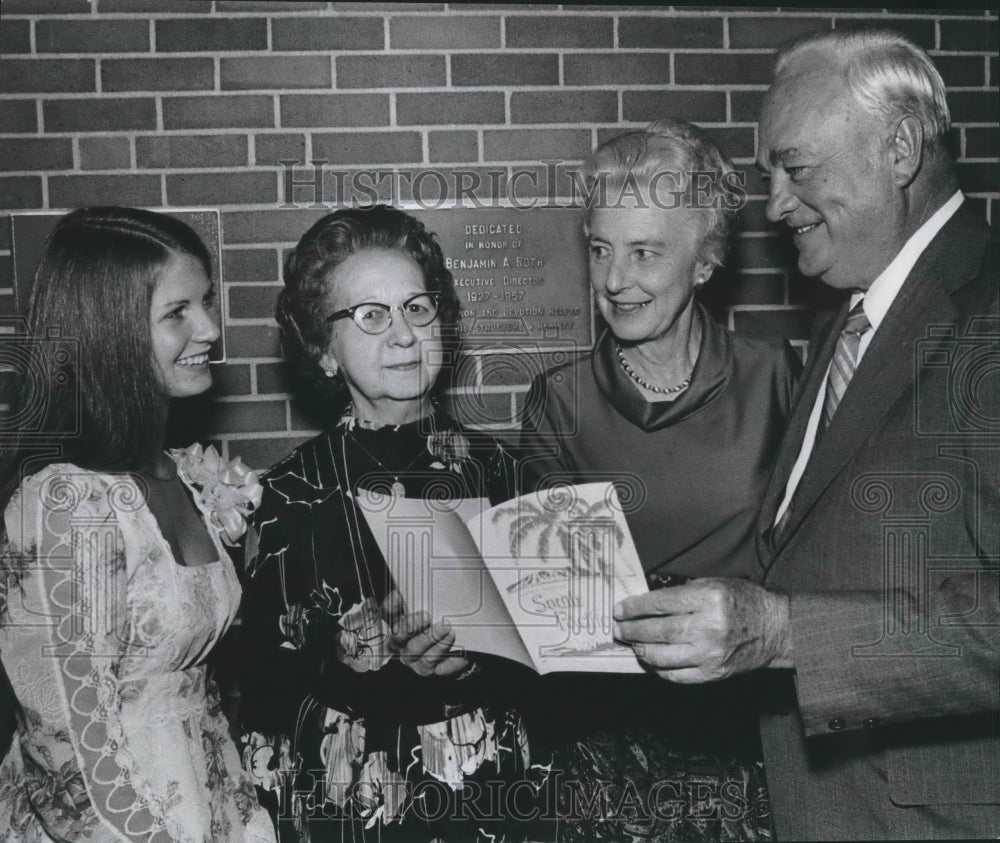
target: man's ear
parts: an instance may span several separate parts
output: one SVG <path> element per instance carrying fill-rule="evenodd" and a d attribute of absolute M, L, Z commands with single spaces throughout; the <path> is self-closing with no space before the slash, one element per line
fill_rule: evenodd
<path fill-rule="evenodd" d="M 896 125 L 895 132 L 890 142 L 890 153 L 896 184 L 901 188 L 908 187 L 920 170 L 923 161 L 924 147 L 923 127 L 918 119 L 912 115 L 904 115 Z"/>

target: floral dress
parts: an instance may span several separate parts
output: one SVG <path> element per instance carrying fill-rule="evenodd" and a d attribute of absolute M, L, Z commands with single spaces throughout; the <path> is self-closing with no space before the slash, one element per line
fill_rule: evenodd
<path fill-rule="evenodd" d="M 209 529 L 219 560 L 195 568 L 178 565 L 137 483 L 130 475 L 97 473 L 57 463 L 24 480 L 4 514 L 6 541 L 0 590 L 0 653 L 20 705 L 19 730 L 0 770 L 0 842 L 68 840 L 215 843 L 219 841 L 273 842 L 273 829 L 242 769 L 214 683 L 206 678 L 205 657 L 232 621 L 239 603 L 240 587 L 216 529 Z M 212 517 L 182 470 L 181 475 L 210 525 Z"/>
<path fill-rule="evenodd" d="M 274 801 L 282 841 L 395 840 L 458 843 L 511 840 L 527 831 L 523 823 L 511 828 L 509 807 L 530 804 L 541 773 L 531 768 L 524 722 L 510 701 L 522 678 L 520 666 L 480 656 L 472 673 L 459 678 L 421 677 L 387 652 L 388 627 L 377 609 L 393 586 L 383 557 L 354 498 L 360 488 L 417 498 L 510 497 L 516 469 L 508 452 L 492 438 L 461 434 L 449 416 L 438 414 L 399 427 L 366 428 L 350 415 L 276 464 L 263 480 L 264 494 L 248 535 L 248 565 L 242 626 L 247 662 L 241 679 L 241 717 L 245 730 L 245 762 Z"/>

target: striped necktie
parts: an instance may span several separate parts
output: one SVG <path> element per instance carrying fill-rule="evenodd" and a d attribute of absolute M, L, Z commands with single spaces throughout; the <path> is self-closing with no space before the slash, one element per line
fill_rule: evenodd
<path fill-rule="evenodd" d="M 858 352 L 862 335 L 872 328 L 863 308 L 863 298 L 851 309 L 846 323 L 839 337 L 830 366 L 823 409 L 817 428 L 813 445 L 813 452 L 837 409 L 857 365 Z M 788 525 L 795 503 L 795 492 L 781 517 L 775 526 L 772 534 L 773 540 L 777 541 Z"/>
<path fill-rule="evenodd" d="M 837 409 L 857 366 L 858 352 L 862 335 L 872 328 L 863 308 L 863 298 L 851 310 L 839 337 L 830 366 L 822 415 L 816 435 L 817 440 L 824 433 Z"/>

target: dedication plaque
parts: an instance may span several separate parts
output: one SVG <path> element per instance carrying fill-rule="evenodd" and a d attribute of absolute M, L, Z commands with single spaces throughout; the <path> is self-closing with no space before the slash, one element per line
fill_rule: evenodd
<path fill-rule="evenodd" d="M 439 240 L 461 304 L 460 331 L 465 351 L 474 354 L 547 350 L 580 350 L 592 348 L 594 340 L 594 318 L 588 276 L 586 241 L 582 229 L 582 211 L 572 208 L 542 207 L 525 209 L 512 208 L 412 210 Z"/>

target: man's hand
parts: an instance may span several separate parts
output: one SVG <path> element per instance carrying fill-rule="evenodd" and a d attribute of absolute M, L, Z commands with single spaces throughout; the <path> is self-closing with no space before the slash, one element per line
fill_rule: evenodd
<path fill-rule="evenodd" d="M 383 612 L 391 627 L 390 646 L 399 656 L 401 661 L 420 676 L 452 676 L 470 668 L 470 661 L 465 656 L 450 652 L 456 638 L 447 621 L 432 625 L 429 616 L 423 612 L 403 614 L 403 602 L 400 593 L 394 590 L 383 603 Z"/>
<path fill-rule="evenodd" d="M 743 580 L 704 578 L 680 586 L 661 589 L 623 600 L 616 607 L 616 638 L 633 647 L 637 657 L 663 678 L 676 683 L 698 683 L 716 680 L 762 667 L 791 667 L 788 597 Z"/>

